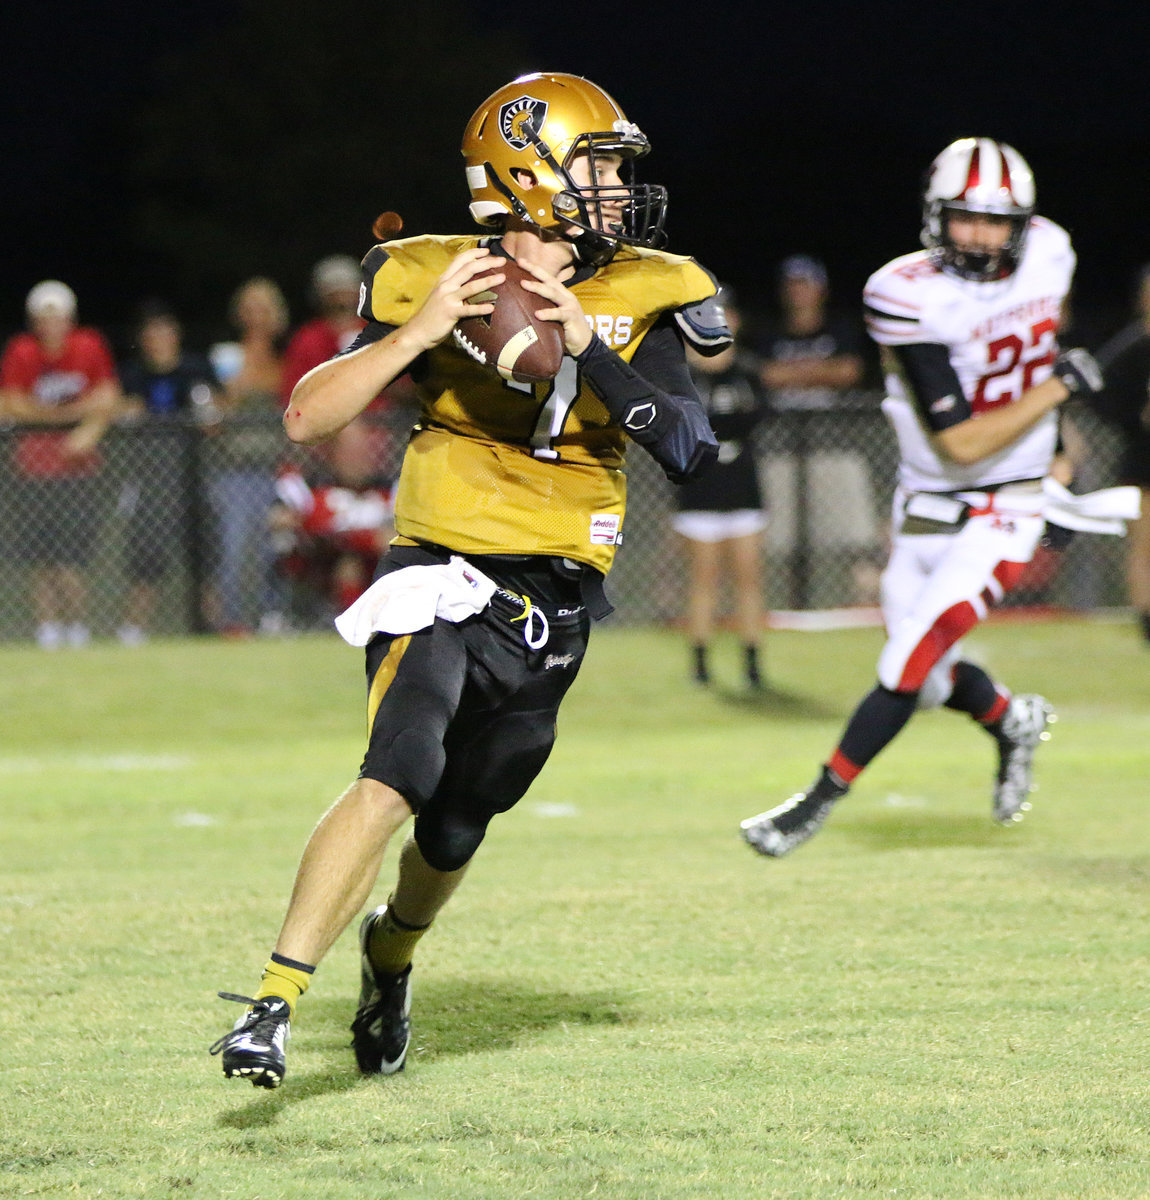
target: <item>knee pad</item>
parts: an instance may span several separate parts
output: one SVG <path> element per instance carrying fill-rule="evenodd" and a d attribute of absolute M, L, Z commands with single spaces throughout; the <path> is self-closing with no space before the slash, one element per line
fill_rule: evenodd
<path fill-rule="evenodd" d="M 456 871 L 465 866 L 478 849 L 485 835 L 489 818 L 446 813 L 432 806 L 417 815 L 414 827 L 414 839 L 425 860 L 433 869 L 444 872 Z"/>
<path fill-rule="evenodd" d="M 950 697 L 953 687 L 953 667 L 957 656 L 957 652 L 947 654 L 928 674 L 919 693 L 919 709 L 924 710 L 936 708 L 945 704 Z"/>
<path fill-rule="evenodd" d="M 446 755 L 442 743 L 432 732 L 422 729 L 411 727 L 399 731 L 385 746 L 379 747 L 373 741 L 368 750 L 360 774 L 377 780 L 395 789 L 406 799 L 415 812 L 435 793 L 444 770 Z"/>

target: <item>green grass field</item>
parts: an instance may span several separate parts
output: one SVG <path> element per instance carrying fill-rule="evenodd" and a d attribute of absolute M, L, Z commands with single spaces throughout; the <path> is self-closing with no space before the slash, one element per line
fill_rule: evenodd
<path fill-rule="evenodd" d="M 224 1078 L 206 1048 L 237 1015 L 215 990 L 249 990 L 271 946 L 301 845 L 319 813 L 354 774 L 362 747 L 360 655 L 331 637 L 233 643 L 196 640 L 50 654 L 0 647 L 3 991 L 0 1007 L 0 1196 L 490 1200 L 890 1196 L 1111 1200 L 1150 1196 L 1150 986 L 1150 654 L 1125 622 L 996 623 L 978 632 L 971 650 L 1014 687 L 1048 694 L 1061 718 L 1038 759 L 1041 787 L 1026 823 L 1006 831 L 990 822 L 991 741 L 954 713 L 923 714 L 874 765 L 816 839 L 782 862 L 759 859 L 738 840 L 737 822 L 806 784 L 872 677 L 880 632 L 773 633 L 766 658 L 776 690 L 760 700 L 688 687 L 681 639 L 664 631 L 600 630 L 561 719 L 560 743 L 531 795 L 495 824 L 466 884 L 420 948 L 415 979 L 415 1039 L 406 1072 L 389 1080 L 360 1079 L 347 1046 L 358 977 L 353 933 L 339 941 L 299 1009 L 284 1087 L 270 1093 Z"/>

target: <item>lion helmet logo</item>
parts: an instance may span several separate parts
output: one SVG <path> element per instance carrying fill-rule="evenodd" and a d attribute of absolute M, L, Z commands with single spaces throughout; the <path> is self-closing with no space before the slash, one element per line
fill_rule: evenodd
<path fill-rule="evenodd" d="M 525 150 L 532 142 L 525 132 L 524 127 L 529 120 L 537 136 L 547 118 L 548 102 L 524 95 L 502 105 L 499 111 L 499 128 L 504 140 L 516 151 Z"/>

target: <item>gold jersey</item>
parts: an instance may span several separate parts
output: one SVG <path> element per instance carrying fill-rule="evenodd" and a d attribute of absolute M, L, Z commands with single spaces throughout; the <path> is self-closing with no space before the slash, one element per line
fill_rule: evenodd
<path fill-rule="evenodd" d="M 396 496 L 395 525 L 399 538 L 438 543 L 465 553 L 551 554 L 586 563 L 607 574 L 620 538 L 625 508 L 625 437 L 594 393 L 582 382 L 574 359 L 567 356 L 555 380 L 532 385 L 506 381 L 491 368 L 481 366 L 449 340 L 429 351 L 412 374 L 421 399 L 421 417 L 405 455 Z M 663 314 L 715 294 L 713 279 L 690 258 L 625 246 L 610 263 L 570 285 L 598 337 L 625 360 L 630 360 L 647 332 Z M 480 243 L 480 237 L 423 236 L 387 243 L 372 249 L 363 262 L 370 281 L 360 313 L 387 325 L 402 325 L 416 312 L 454 256 Z"/>

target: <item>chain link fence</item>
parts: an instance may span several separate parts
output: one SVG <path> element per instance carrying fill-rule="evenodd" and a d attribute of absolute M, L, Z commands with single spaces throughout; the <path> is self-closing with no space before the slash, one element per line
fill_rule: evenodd
<path fill-rule="evenodd" d="M 50 444 L 67 433 L 11 427 L 0 430 L 0 640 L 44 639 L 47 614 L 56 643 L 102 637 L 264 630 L 326 628 L 355 580 L 338 576 L 346 561 L 302 527 L 292 489 L 302 481 L 333 485 L 326 496 L 328 527 L 374 524 L 387 535 L 386 486 L 396 477 L 411 419 L 410 411 L 393 411 L 363 419 L 349 459 L 326 447 L 307 449 L 289 444 L 276 417 L 238 419 L 207 428 L 185 420 L 155 420 L 113 427 L 92 454 L 63 462 Z M 878 576 L 885 558 L 897 452 L 875 393 L 858 392 L 832 410 L 779 412 L 761 430 L 757 452 L 769 511 L 763 589 L 770 609 L 819 610 L 876 604 Z M 680 616 L 685 596 L 684 563 L 678 541 L 669 528 L 675 491 L 647 455 L 631 451 L 626 536 L 608 585 L 617 623 L 667 622 Z M 1088 609 L 1124 605 L 1121 539 L 1079 534 L 1062 554 L 1040 554 L 1008 603 Z M 1079 461 L 1078 484 L 1086 490 L 1111 483 L 1119 444 L 1113 433 L 1088 414 L 1074 416 L 1073 454 Z M 372 547 L 361 538 L 356 549 L 361 565 L 370 562 Z M 372 461 L 372 479 L 361 469 L 365 453 Z"/>

